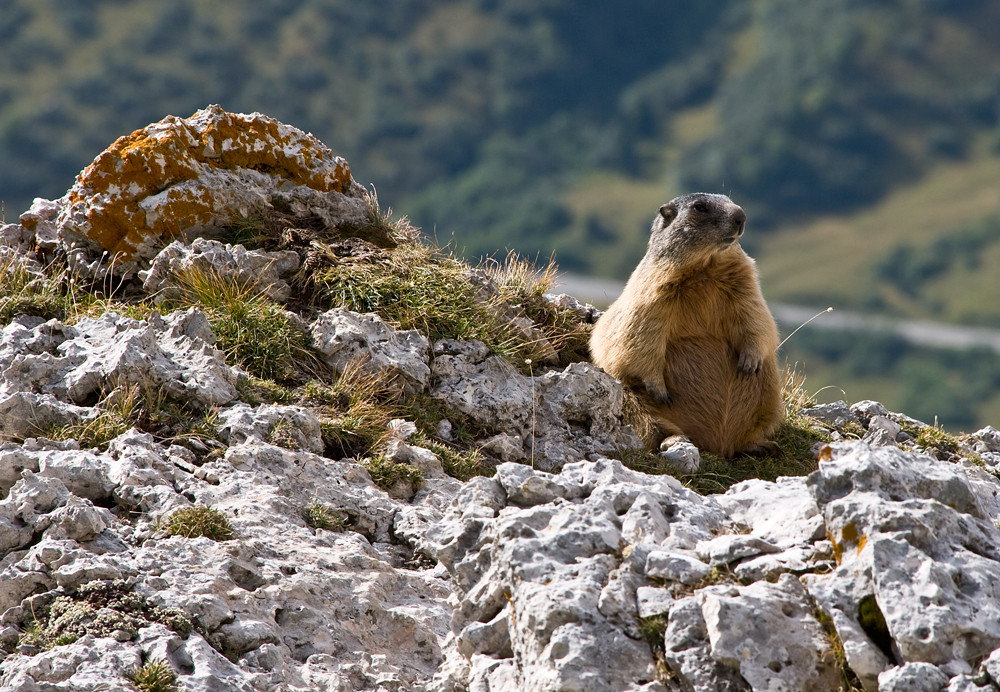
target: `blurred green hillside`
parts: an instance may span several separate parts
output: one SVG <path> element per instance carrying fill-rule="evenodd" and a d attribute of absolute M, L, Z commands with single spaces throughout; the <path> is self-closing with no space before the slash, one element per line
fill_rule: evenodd
<path fill-rule="evenodd" d="M 386 3 L 333 0 L 173 0 L 5 1 L 0 16 L 0 193 L 9 222 L 36 197 L 59 197 L 77 173 L 114 139 L 169 114 L 185 116 L 212 102 L 234 111 L 260 111 L 313 133 L 351 162 L 355 177 L 431 234 L 470 257 L 514 248 L 528 255 L 555 256 L 563 270 L 624 279 L 644 250 L 646 229 L 658 205 L 678 193 L 699 189 L 728 193 L 750 213 L 747 247 L 757 257 L 768 298 L 1000 327 L 1000 146 L 1000 4 L 989 0 L 810 0 L 722 0 L 694 3 L 677 0 L 396 0 Z M 960 418 L 965 425 L 981 419 L 976 411 Z"/>

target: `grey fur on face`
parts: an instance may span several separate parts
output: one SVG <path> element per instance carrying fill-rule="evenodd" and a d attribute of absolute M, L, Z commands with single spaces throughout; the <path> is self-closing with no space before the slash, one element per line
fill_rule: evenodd
<path fill-rule="evenodd" d="M 711 253 L 735 243 L 745 230 L 746 212 L 725 195 L 706 193 L 692 193 L 675 198 L 661 207 L 651 229 L 650 248 L 656 248 L 659 256 L 665 258 L 688 258 L 698 253 Z"/>

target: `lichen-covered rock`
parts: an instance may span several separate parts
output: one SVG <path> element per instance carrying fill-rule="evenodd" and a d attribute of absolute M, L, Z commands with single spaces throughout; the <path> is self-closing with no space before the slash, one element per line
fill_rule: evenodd
<path fill-rule="evenodd" d="M 233 114 L 214 104 L 186 118 L 171 116 L 121 138 L 99 155 L 80 175 L 65 197 L 53 203 L 36 203 L 22 216 L 21 225 L 37 234 L 39 242 L 49 242 L 54 228 L 76 266 L 96 268 L 93 257 L 103 251 L 116 259 L 116 272 L 127 272 L 143 260 L 149 260 L 160 246 L 178 236 L 189 239 L 209 228 L 227 225 L 235 218 L 271 206 L 276 200 L 294 211 L 313 213 L 334 225 L 364 222 L 364 190 L 352 180 L 347 162 L 313 136 L 261 114 Z"/>

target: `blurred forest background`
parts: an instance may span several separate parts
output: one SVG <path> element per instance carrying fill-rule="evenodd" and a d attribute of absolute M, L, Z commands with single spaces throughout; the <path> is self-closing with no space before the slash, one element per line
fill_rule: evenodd
<path fill-rule="evenodd" d="M 1000 4 L 992 0 L 719 0 L 695 3 L 678 0 L 394 0 L 388 3 L 339 0 L 157 1 L 149 0 L 5 0 L 0 17 L 0 195 L 10 222 L 37 197 L 59 198 L 79 171 L 116 138 L 170 114 L 185 116 L 212 102 L 234 111 L 260 111 L 315 134 L 350 162 L 357 181 L 377 186 L 380 199 L 471 259 L 512 248 L 530 256 L 555 257 L 563 271 L 624 280 L 644 251 L 648 225 L 658 205 L 679 193 L 700 190 L 729 193 L 751 216 L 745 246 L 757 258 L 768 300 L 1000 328 Z M 831 385 L 819 398 L 880 399 L 891 408 L 962 430 L 1000 421 L 1000 356 L 989 349 L 934 350 L 885 334 L 803 329 L 784 346 L 784 355 L 804 368 L 810 391 Z"/>

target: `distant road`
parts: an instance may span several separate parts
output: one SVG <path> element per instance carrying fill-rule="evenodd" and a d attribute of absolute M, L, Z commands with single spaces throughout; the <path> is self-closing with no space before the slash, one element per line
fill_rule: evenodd
<path fill-rule="evenodd" d="M 836 309 L 832 312 L 821 315 L 806 328 L 892 333 L 912 343 L 941 348 L 967 349 L 973 347 L 987 347 L 1000 355 L 1000 330 L 987 328 L 971 327 L 926 321 L 889 318 Z M 591 278 L 575 275 L 561 275 L 555 292 L 565 292 L 581 300 L 605 308 L 620 294 L 624 284 L 613 280 Z M 770 307 L 785 336 L 797 327 L 824 309 L 779 303 L 769 303 Z"/>

